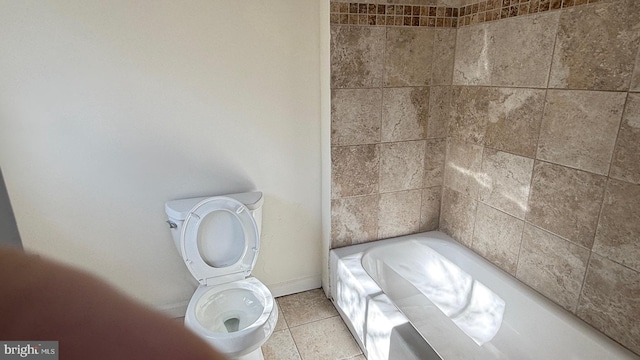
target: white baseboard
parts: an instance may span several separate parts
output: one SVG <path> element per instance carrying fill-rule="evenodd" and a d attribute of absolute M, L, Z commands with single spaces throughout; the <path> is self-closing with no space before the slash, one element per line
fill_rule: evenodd
<path fill-rule="evenodd" d="M 278 297 L 292 294 L 310 290 L 320 288 L 321 286 L 321 275 L 317 275 L 288 281 L 285 282 L 267 285 L 269 289 L 274 297 Z"/>
<path fill-rule="evenodd" d="M 319 288 L 321 287 L 321 275 L 316 276 L 312 276 L 274 284 L 268 285 L 266 286 L 271 292 L 274 297 L 283 296 L 301 292 Z M 184 317 L 185 315 L 189 300 L 185 300 L 177 303 L 156 306 L 155 309 L 168 316 L 173 318 Z"/>

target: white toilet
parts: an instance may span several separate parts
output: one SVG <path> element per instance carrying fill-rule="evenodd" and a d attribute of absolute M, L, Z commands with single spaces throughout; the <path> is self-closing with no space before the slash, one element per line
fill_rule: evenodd
<path fill-rule="evenodd" d="M 265 285 L 250 275 L 256 261 L 259 249 L 263 199 L 261 191 L 220 196 L 185 199 L 166 202 L 165 208 L 175 243 L 189 270 L 200 284 L 190 300 L 185 316 L 185 325 L 208 342 L 220 352 L 232 359 L 263 359 L 261 347 L 271 335 L 277 322 L 278 310 L 272 295 Z"/>

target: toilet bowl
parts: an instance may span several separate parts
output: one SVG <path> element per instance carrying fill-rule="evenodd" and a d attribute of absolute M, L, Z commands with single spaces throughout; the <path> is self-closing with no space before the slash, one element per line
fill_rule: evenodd
<path fill-rule="evenodd" d="M 257 279 L 250 276 L 259 252 L 261 219 L 262 193 L 254 192 L 220 196 L 175 200 L 164 204 L 174 241 L 188 269 L 200 284 L 190 300 L 185 316 L 185 325 L 219 351 L 232 359 L 263 359 L 261 347 L 273 332 L 278 316 L 274 299 L 268 288 Z"/>
<path fill-rule="evenodd" d="M 250 359 L 261 359 L 261 352 L 251 357 L 246 355 L 260 351 L 260 346 L 267 340 L 273 331 L 277 320 L 277 308 L 272 296 L 266 287 L 254 277 L 248 279 L 211 287 L 200 286 L 196 291 L 188 307 L 185 318 L 185 325 L 204 339 L 219 351 L 231 358 Z"/>

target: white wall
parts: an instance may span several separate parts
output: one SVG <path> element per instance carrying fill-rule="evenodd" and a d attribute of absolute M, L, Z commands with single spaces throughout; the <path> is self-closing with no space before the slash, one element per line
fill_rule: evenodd
<path fill-rule="evenodd" d="M 320 92 L 321 104 L 320 108 L 321 118 L 321 145 L 322 167 L 322 198 L 321 202 L 322 224 L 322 283 L 326 296 L 330 298 L 330 279 L 329 254 L 331 243 L 331 100 L 330 77 L 330 1 L 319 1 L 320 11 Z"/>
<path fill-rule="evenodd" d="M 262 248 L 254 274 L 278 294 L 319 286 L 321 275 L 320 9 L 314 0 L 223 0 L 172 1 L 1 0 L 0 11 L 0 161 L 25 247 L 29 250 L 87 269 L 150 305 L 171 310 L 190 298 L 195 284 L 174 247 L 166 224 L 163 206 L 166 200 L 257 189 L 265 193 Z"/>

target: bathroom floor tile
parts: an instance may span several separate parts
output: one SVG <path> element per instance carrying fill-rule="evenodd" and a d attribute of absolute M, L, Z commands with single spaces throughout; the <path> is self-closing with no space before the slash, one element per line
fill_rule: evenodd
<path fill-rule="evenodd" d="M 306 360 L 349 359 L 361 354 L 360 349 L 351 335 L 348 329 L 339 316 L 336 316 L 326 319 L 313 322 L 289 329 L 293 338 L 298 348 L 302 359 Z"/>
<path fill-rule="evenodd" d="M 322 289 L 317 289 L 278 298 L 277 301 L 282 311 L 287 324 L 290 328 L 315 321 L 324 319 L 338 315 L 337 311 L 326 297 Z"/>
<path fill-rule="evenodd" d="M 278 317 L 276 325 L 274 329 L 274 333 L 281 330 L 288 329 L 288 326 L 284 317 L 282 310 L 278 304 L 277 300 L 276 303 L 277 308 L 278 306 Z"/>
<path fill-rule="evenodd" d="M 287 329 L 274 332 L 266 343 L 262 347 L 263 354 L 265 360 L 300 360 L 301 358 L 289 330 Z"/>

